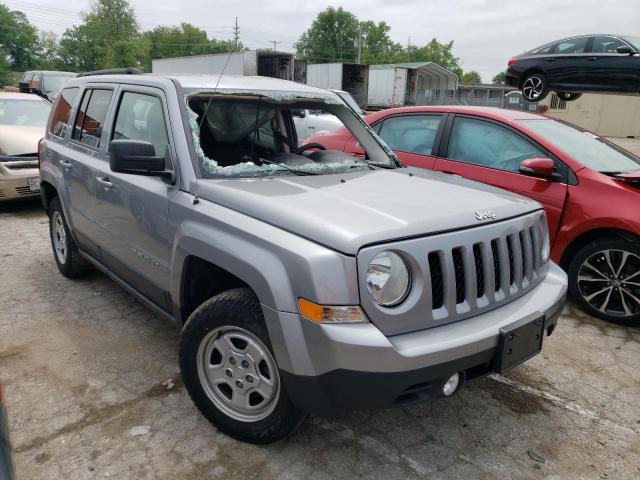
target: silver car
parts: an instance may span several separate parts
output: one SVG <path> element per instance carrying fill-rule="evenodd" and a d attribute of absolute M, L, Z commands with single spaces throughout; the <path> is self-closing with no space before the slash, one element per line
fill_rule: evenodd
<path fill-rule="evenodd" d="M 296 83 L 261 77 L 195 76 L 93 75 L 70 80 L 57 99 L 41 149 L 42 200 L 49 215 L 53 257 L 63 276 L 80 277 L 92 266 L 102 271 L 160 315 L 172 320 L 181 330 L 179 358 L 183 381 L 199 411 L 222 431 L 244 442 L 269 443 L 292 433 L 308 412 L 328 414 L 342 409 L 388 407 L 452 395 L 467 381 L 487 373 L 507 371 L 540 352 L 544 335 L 552 334 L 565 301 L 567 277 L 549 258 L 549 239 L 544 211 L 538 203 L 504 191 L 437 172 L 401 167 L 393 153 L 335 93 Z M 299 109 L 322 110 L 340 119 L 367 153 L 363 159 L 316 145 L 299 147 L 291 111 Z"/>

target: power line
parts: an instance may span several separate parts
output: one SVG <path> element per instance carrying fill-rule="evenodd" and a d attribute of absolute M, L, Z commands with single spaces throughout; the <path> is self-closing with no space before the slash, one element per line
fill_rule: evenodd
<path fill-rule="evenodd" d="M 277 44 L 282 43 L 281 41 L 271 40 L 268 41 L 271 43 L 273 43 L 273 51 L 276 52 L 277 50 Z"/>

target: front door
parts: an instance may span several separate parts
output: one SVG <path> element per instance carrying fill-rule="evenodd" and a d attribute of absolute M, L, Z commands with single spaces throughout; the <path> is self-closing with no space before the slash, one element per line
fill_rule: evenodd
<path fill-rule="evenodd" d="M 567 183 L 528 176 L 519 172 L 520 162 L 526 159 L 550 157 L 543 149 L 518 133 L 496 123 L 477 118 L 457 116 L 453 121 L 444 158 L 437 159 L 435 169 L 447 173 L 457 175 L 517 193 L 540 202 L 544 207 L 548 218 L 550 234 L 552 241 L 558 229 L 567 192 Z"/>
<path fill-rule="evenodd" d="M 177 187 L 159 177 L 112 172 L 108 162 L 103 162 L 96 170 L 96 208 L 103 237 L 102 258 L 108 268 L 160 307 L 169 310 L 170 304 L 168 293 L 170 246 L 172 240 L 169 236 L 167 223 L 169 198 L 177 191 Z M 152 143 L 158 156 L 166 155 L 167 169 L 173 169 L 173 149 L 169 141 L 166 102 L 162 91 L 156 88 L 127 86 L 117 93 L 116 110 L 109 125 L 109 139 L 125 139 L 140 140 Z"/>
<path fill-rule="evenodd" d="M 607 36 L 596 36 L 594 39 L 591 54 L 589 58 L 592 64 L 586 76 L 591 89 L 604 91 L 631 92 L 637 92 L 640 87 L 640 56 L 636 55 L 622 54 L 617 53 L 617 47 L 630 45 L 615 37 Z"/>

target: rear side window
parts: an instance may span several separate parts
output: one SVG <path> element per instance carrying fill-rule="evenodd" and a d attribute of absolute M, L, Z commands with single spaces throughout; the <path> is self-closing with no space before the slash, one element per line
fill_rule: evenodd
<path fill-rule="evenodd" d="M 42 88 L 41 87 L 41 76 L 39 73 L 35 73 L 31 82 L 31 88 L 38 89 Z"/>
<path fill-rule="evenodd" d="M 78 87 L 63 89 L 56 101 L 54 110 L 49 125 L 49 132 L 59 137 L 65 137 L 69 127 L 70 114 L 79 90 Z"/>
<path fill-rule="evenodd" d="M 556 44 L 556 48 L 554 53 L 561 54 L 575 54 L 582 53 L 586 52 L 586 48 L 588 39 L 587 37 L 578 38 L 569 40 L 562 41 Z"/>
<path fill-rule="evenodd" d="M 415 153 L 425 155 L 431 155 L 433 146 L 438 128 L 442 118 L 442 115 L 410 115 L 406 116 L 396 116 L 385 119 L 379 131 L 379 135 L 386 143 L 393 150 Z"/>
<path fill-rule="evenodd" d="M 106 118 L 108 108 L 113 91 L 104 89 L 90 89 L 85 91 L 81 105 L 77 115 L 72 136 L 73 139 L 81 142 L 95 148 L 100 147 L 100 139 L 104 122 Z"/>
<path fill-rule="evenodd" d="M 127 139 L 147 141 L 153 144 L 157 156 L 164 156 L 168 142 L 168 137 L 164 113 L 161 100 L 157 97 L 150 95 L 131 92 L 124 92 L 119 107 L 113 135 L 113 139 Z"/>

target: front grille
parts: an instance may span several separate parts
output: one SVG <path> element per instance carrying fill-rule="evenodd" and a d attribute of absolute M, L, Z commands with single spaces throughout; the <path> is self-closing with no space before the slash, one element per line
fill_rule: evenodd
<path fill-rule="evenodd" d="M 390 336 L 446 324 L 474 316 L 500 306 L 518 298 L 540 282 L 544 275 L 546 265 L 542 264 L 540 257 L 542 226 L 546 219 L 542 211 L 471 228 L 366 247 L 359 254 L 359 265 L 367 266 L 380 251 L 389 250 L 400 252 L 414 268 L 413 291 L 401 305 L 389 308 L 380 306 L 368 295 L 361 296 L 362 305 L 369 317 L 384 334 Z M 367 291 L 365 270 L 360 271 L 361 291 Z"/>
<path fill-rule="evenodd" d="M 29 186 L 25 186 L 21 187 L 16 187 L 15 189 L 18 194 L 23 195 L 30 195 L 34 193 L 36 193 L 31 191 Z"/>

